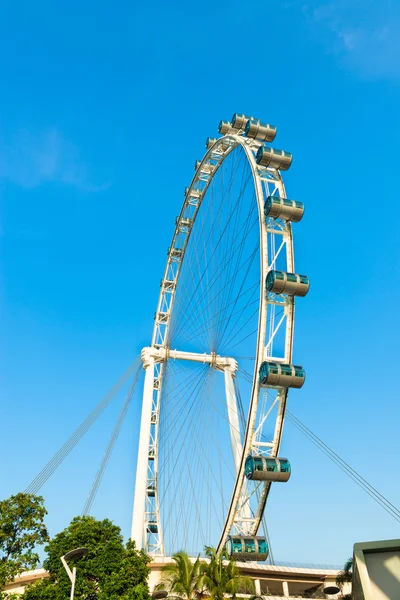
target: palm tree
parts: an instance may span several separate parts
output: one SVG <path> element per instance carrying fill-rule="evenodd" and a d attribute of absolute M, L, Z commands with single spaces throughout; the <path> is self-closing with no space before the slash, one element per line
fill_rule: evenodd
<path fill-rule="evenodd" d="M 204 596 L 204 592 L 202 584 L 202 570 L 203 564 L 198 557 L 193 563 L 185 551 L 181 551 L 174 554 L 172 559 L 175 563 L 167 564 L 162 568 L 162 573 L 161 582 L 154 588 L 157 590 L 167 590 L 171 598 L 175 597 L 187 600 L 200 600 Z"/>
<path fill-rule="evenodd" d="M 342 571 L 340 571 L 336 579 L 336 583 L 342 590 L 344 583 L 352 582 L 353 566 L 353 558 L 349 558 L 346 562 Z M 351 594 L 343 596 L 343 600 L 351 600 Z"/>
<path fill-rule="evenodd" d="M 210 562 L 202 565 L 202 583 L 209 593 L 211 600 L 226 600 L 227 596 L 234 600 L 236 599 L 238 593 L 254 592 L 254 581 L 249 577 L 241 576 L 239 570 L 234 561 L 228 560 L 228 556 L 225 550 L 218 555 L 215 548 L 205 546 L 206 555 Z"/>

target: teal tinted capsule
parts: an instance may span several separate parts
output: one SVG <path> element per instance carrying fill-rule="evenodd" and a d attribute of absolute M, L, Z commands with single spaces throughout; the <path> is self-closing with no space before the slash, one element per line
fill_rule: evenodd
<path fill-rule="evenodd" d="M 292 154 L 288 152 L 271 148 L 266 146 L 261 146 L 258 150 L 256 156 L 256 160 L 257 164 L 264 167 L 268 167 L 280 170 L 288 170 L 292 163 Z"/>
<path fill-rule="evenodd" d="M 215 145 L 214 144 L 217 140 L 217 138 L 214 138 L 208 137 L 206 141 L 206 147 L 208 150 L 211 146 Z"/>
<path fill-rule="evenodd" d="M 302 297 L 306 296 L 309 290 L 310 284 L 308 276 L 292 273 L 274 270 L 268 272 L 266 279 L 266 291 L 278 294 L 286 294 L 292 296 L 298 296 Z"/>
<path fill-rule="evenodd" d="M 287 458 L 276 458 L 261 456 L 251 456 L 251 455 L 246 458 L 245 467 L 245 474 L 248 480 L 252 480 L 278 482 L 286 482 L 289 480 L 291 472 L 291 467 Z"/>
<path fill-rule="evenodd" d="M 231 121 L 231 126 L 234 130 L 238 131 L 240 130 L 244 130 L 246 125 L 247 121 L 252 120 L 256 121 L 253 117 L 242 114 L 234 113 L 234 114 Z"/>
<path fill-rule="evenodd" d="M 156 522 L 148 522 L 147 525 L 147 532 L 152 533 L 158 533 L 158 527 Z"/>
<path fill-rule="evenodd" d="M 259 377 L 260 387 L 269 386 L 291 388 L 301 388 L 304 384 L 306 376 L 303 366 L 265 361 L 261 365 L 259 371 Z"/>
<path fill-rule="evenodd" d="M 299 222 L 302 218 L 304 214 L 304 203 L 292 200 L 291 200 L 277 196 L 268 196 L 264 205 L 264 214 L 266 218 L 279 218 L 286 221 Z"/>
<path fill-rule="evenodd" d="M 232 130 L 232 128 L 230 122 L 226 121 L 220 121 L 218 128 L 219 133 L 222 135 L 224 135 L 231 132 Z"/>
<path fill-rule="evenodd" d="M 267 124 L 262 123 L 255 119 L 249 119 L 246 124 L 244 130 L 244 135 L 249 138 L 256 139 L 263 142 L 272 142 L 275 138 L 277 130 L 275 126 Z"/>
<path fill-rule="evenodd" d="M 264 561 L 267 559 L 269 551 L 268 545 L 265 537 L 257 536 L 247 536 L 231 535 L 225 545 L 229 558 L 232 559 L 242 561 Z"/>

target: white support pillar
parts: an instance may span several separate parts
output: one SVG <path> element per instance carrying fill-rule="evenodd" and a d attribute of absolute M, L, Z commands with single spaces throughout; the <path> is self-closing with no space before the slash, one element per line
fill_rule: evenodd
<path fill-rule="evenodd" d="M 289 598 L 289 588 L 287 580 L 282 582 L 283 595 L 285 598 Z"/>
<path fill-rule="evenodd" d="M 154 373 L 155 357 L 149 356 L 144 364 L 145 372 L 145 377 L 141 421 L 137 462 L 136 481 L 134 499 L 134 505 L 132 522 L 131 537 L 136 543 L 138 549 L 143 548 L 144 526 L 144 518 L 146 499 L 146 489 L 148 470 L 148 456 L 150 439 L 152 406 L 153 400 Z"/>
<path fill-rule="evenodd" d="M 261 586 L 259 578 L 254 580 L 255 587 L 255 591 L 256 595 L 261 596 Z"/>
<path fill-rule="evenodd" d="M 233 457 L 236 473 L 239 473 L 242 451 L 242 446 L 240 434 L 239 418 L 237 408 L 236 395 L 233 380 L 233 372 L 228 366 L 224 370 L 225 386 L 227 405 L 228 417 Z"/>

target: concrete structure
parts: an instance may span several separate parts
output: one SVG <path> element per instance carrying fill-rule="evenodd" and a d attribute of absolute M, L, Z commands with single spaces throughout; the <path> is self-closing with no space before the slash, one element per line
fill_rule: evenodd
<path fill-rule="evenodd" d="M 400 598 L 400 539 L 393 540 L 359 543 L 355 543 L 354 548 L 353 585 L 353 600 L 395 600 Z"/>
<path fill-rule="evenodd" d="M 302 598 L 335 598 L 340 596 L 327 596 L 323 593 L 323 589 L 326 585 L 335 581 L 338 570 L 334 569 L 316 568 L 318 567 L 279 566 L 249 562 L 237 563 L 241 572 L 255 580 L 256 593 L 271 600 L 285 598 L 291 600 Z M 23 593 L 24 587 L 39 579 L 47 577 L 47 572 L 43 569 L 36 570 L 21 574 L 11 585 L 7 586 L 5 591 L 11 593 Z M 156 560 L 149 565 L 150 569 L 149 585 L 151 592 L 160 580 L 162 567 L 172 559 L 166 558 L 161 558 Z"/>
<path fill-rule="evenodd" d="M 10 584 L 5 587 L 4 591 L 10 594 L 22 594 L 26 586 L 30 585 L 40 580 L 48 577 L 48 573 L 42 568 L 22 573 L 16 578 L 13 583 Z"/>

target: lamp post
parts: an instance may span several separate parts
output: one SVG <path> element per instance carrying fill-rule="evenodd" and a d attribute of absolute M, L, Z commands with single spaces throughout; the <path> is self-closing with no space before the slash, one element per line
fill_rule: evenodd
<path fill-rule="evenodd" d="M 61 561 L 66 571 L 71 582 L 71 589 L 70 600 L 73 600 L 74 596 L 75 585 L 76 579 L 76 568 L 74 565 L 72 572 L 67 563 L 68 560 L 73 558 L 77 559 L 82 557 L 87 554 L 88 550 L 87 548 L 77 548 L 67 553 L 61 557 Z"/>

